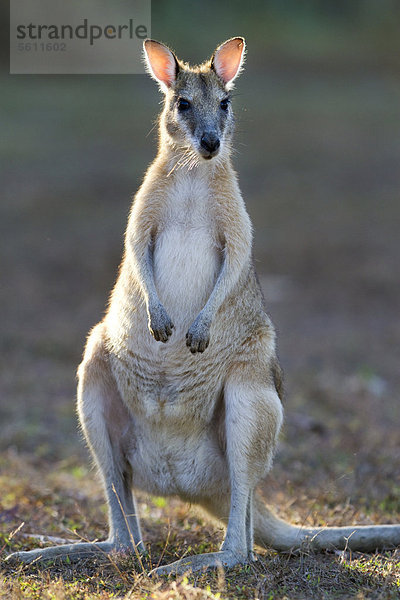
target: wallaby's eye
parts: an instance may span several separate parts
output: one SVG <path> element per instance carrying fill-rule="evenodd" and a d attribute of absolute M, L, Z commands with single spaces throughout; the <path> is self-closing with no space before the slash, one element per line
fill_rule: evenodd
<path fill-rule="evenodd" d="M 179 98 L 177 102 L 177 106 L 179 111 L 184 111 L 188 110 L 191 106 L 190 102 L 186 99 L 182 98 Z"/>
<path fill-rule="evenodd" d="M 229 100 L 227 97 L 220 102 L 220 108 L 225 111 L 227 111 L 229 106 Z"/>

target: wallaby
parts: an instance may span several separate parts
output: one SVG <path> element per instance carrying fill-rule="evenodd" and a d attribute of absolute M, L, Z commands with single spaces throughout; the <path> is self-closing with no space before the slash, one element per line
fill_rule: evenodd
<path fill-rule="evenodd" d="M 78 409 L 82 429 L 102 477 L 109 509 L 109 538 L 104 542 L 71 544 L 15 553 L 10 558 L 28 562 L 67 557 L 71 560 L 111 551 L 145 552 L 132 487 L 157 495 L 174 495 L 200 505 L 227 524 L 226 536 L 219 552 L 187 557 L 153 570 L 150 574 L 183 573 L 221 565 L 229 567 L 252 560 L 254 541 L 282 552 L 306 546 L 316 549 L 348 548 L 365 551 L 400 545 L 400 525 L 327 528 L 296 527 L 279 519 L 268 510 L 254 489 L 270 468 L 282 420 L 282 392 L 281 373 L 275 351 L 275 331 L 267 314 L 252 262 L 252 229 L 231 163 L 232 138 L 234 123 L 230 90 L 243 65 L 245 40 L 236 36 L 218 47 L 210 60 L 194 68 L 180 61 L 167 46 L 152 40 L 145 40 L 144 53 L 150 75 L 158 82 L 166 98 L 159 122 L 159 151 L 134 199 L 126 232 L 125 250 L 119 275 L 104 319 L 91 331 L 79 370 Z"/>

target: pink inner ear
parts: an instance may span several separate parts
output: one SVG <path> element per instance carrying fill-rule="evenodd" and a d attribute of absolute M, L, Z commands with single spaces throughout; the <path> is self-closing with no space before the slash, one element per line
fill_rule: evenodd
<path fill-rule="evenodd" d="M 149 40 L 145 42 L 145 47 L 149 64 L 154 75 L 157 79 L 169 87 L 174 83 L 176 66 L 174 57 L 171 51 L 166 47 L 160 43 Z"/>
<path fill-rule="evenodd" d="M 214 58 L 214 68 L 219 77 L 226 83 L 234 79 L 237 74 L 241 64 L 244 47 L 244 41 L 240 38 L 236 38 L 229 41 L 222 45 L 216 52 Z"/>

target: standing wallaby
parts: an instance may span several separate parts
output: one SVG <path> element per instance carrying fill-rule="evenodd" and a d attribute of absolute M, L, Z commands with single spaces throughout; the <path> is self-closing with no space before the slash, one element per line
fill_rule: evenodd
<path fill-rule="evenodd" d="M 134 200 L 127 228 L 123 261 L 105 318 L 91 332 L 79 370 L 78 407 L 82 428 L 103 480 L 109 511 L 109 537 L 105 542 L 75 544 L 15 553 L 10 557 L 27 562 L 67 557 L 71 560 L 111 551 L 145 552 L 132 487 L 157 495 L 177 495 L 186 501 L 197 503 L 228 524 L 221 551 L 189 557 L 151 571 L 158 574 L 186 572 L 222 565 L 230 567 L 251 560 L 254 541 L 281 551 L 298 548 L 305 543 L 315 549 L 345 548 L 365 551 L 400 545 L 400 525 L 332 528 L 295 527 L 272 515 L 254 490 L 270 468 L 282 420 L 280 370 L 275 353 L 275 331 L 264 309 L 263 299 L 251 260 L 252 236 L 251 225 L 230 160 L 234 120 L 229 93 L 243 63 L 245 40 L 238 36 L 220 45 L 210 60 L 197 67 L 188 67 L 161 43 L 147 39 L 144 48 L 148 69 L 165 94 L 165 104 L 160 119 L 159 151 Z"/>

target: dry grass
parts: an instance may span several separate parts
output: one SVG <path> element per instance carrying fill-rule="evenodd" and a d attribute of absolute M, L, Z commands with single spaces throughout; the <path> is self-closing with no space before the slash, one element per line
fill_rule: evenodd
<path fill-rule="evenodd" d="M 20 598 L 57 600 L 70 599 L 152 598 L 156 599 L 251 598 L 269 599 L 300 598 L 308 599 L 331 598 L 396 598 L 400 596 L 400 551 L 366 555 L 345 552 L 318 554 L 304 552 L 291 555 L 282 555 L 258 548 L 257 560 L 254 564 L 221 572 L 211 572 L 176 580 L 150 580 L 145 573 L 160 562 L 166 563 L 188 554 L 217 550 L 223 535 L 222 529 L 196 513 L 191 507 L 174 499 L 166 500 L 139 495 L 139 508 L 143 517 L 145 537 L 149 554 L 143 561 L 144 571 L 134 558 L 116 556 L 64 565 L 49 562 L 45 567 L 2 564 L 0 597 L 16 600 Z M 74 460 L 54 463 L 49 473 L 49 462 L 10 451 L 2 457 L 0 486 L 2 491 L 0 544 L 2 560 L 11 551 L 38 547 L 37 533 L 67 539 L 102 539 L 106 533 L 104 508 L 101 489 L 93 474 Z M 320 492 L 318 499 L 302 499 L 295 511 L 290 505 L 283 512 L 287 518 L 315 522 L 314 516 L 318 504 L 319 521 L 340 524 L 345 521 L 371 522 L 371 517 L 349 505 L 334 504 L 328 494 Z M 373 519 L 386 520 L 391 515 L 374 508 Z"/>

